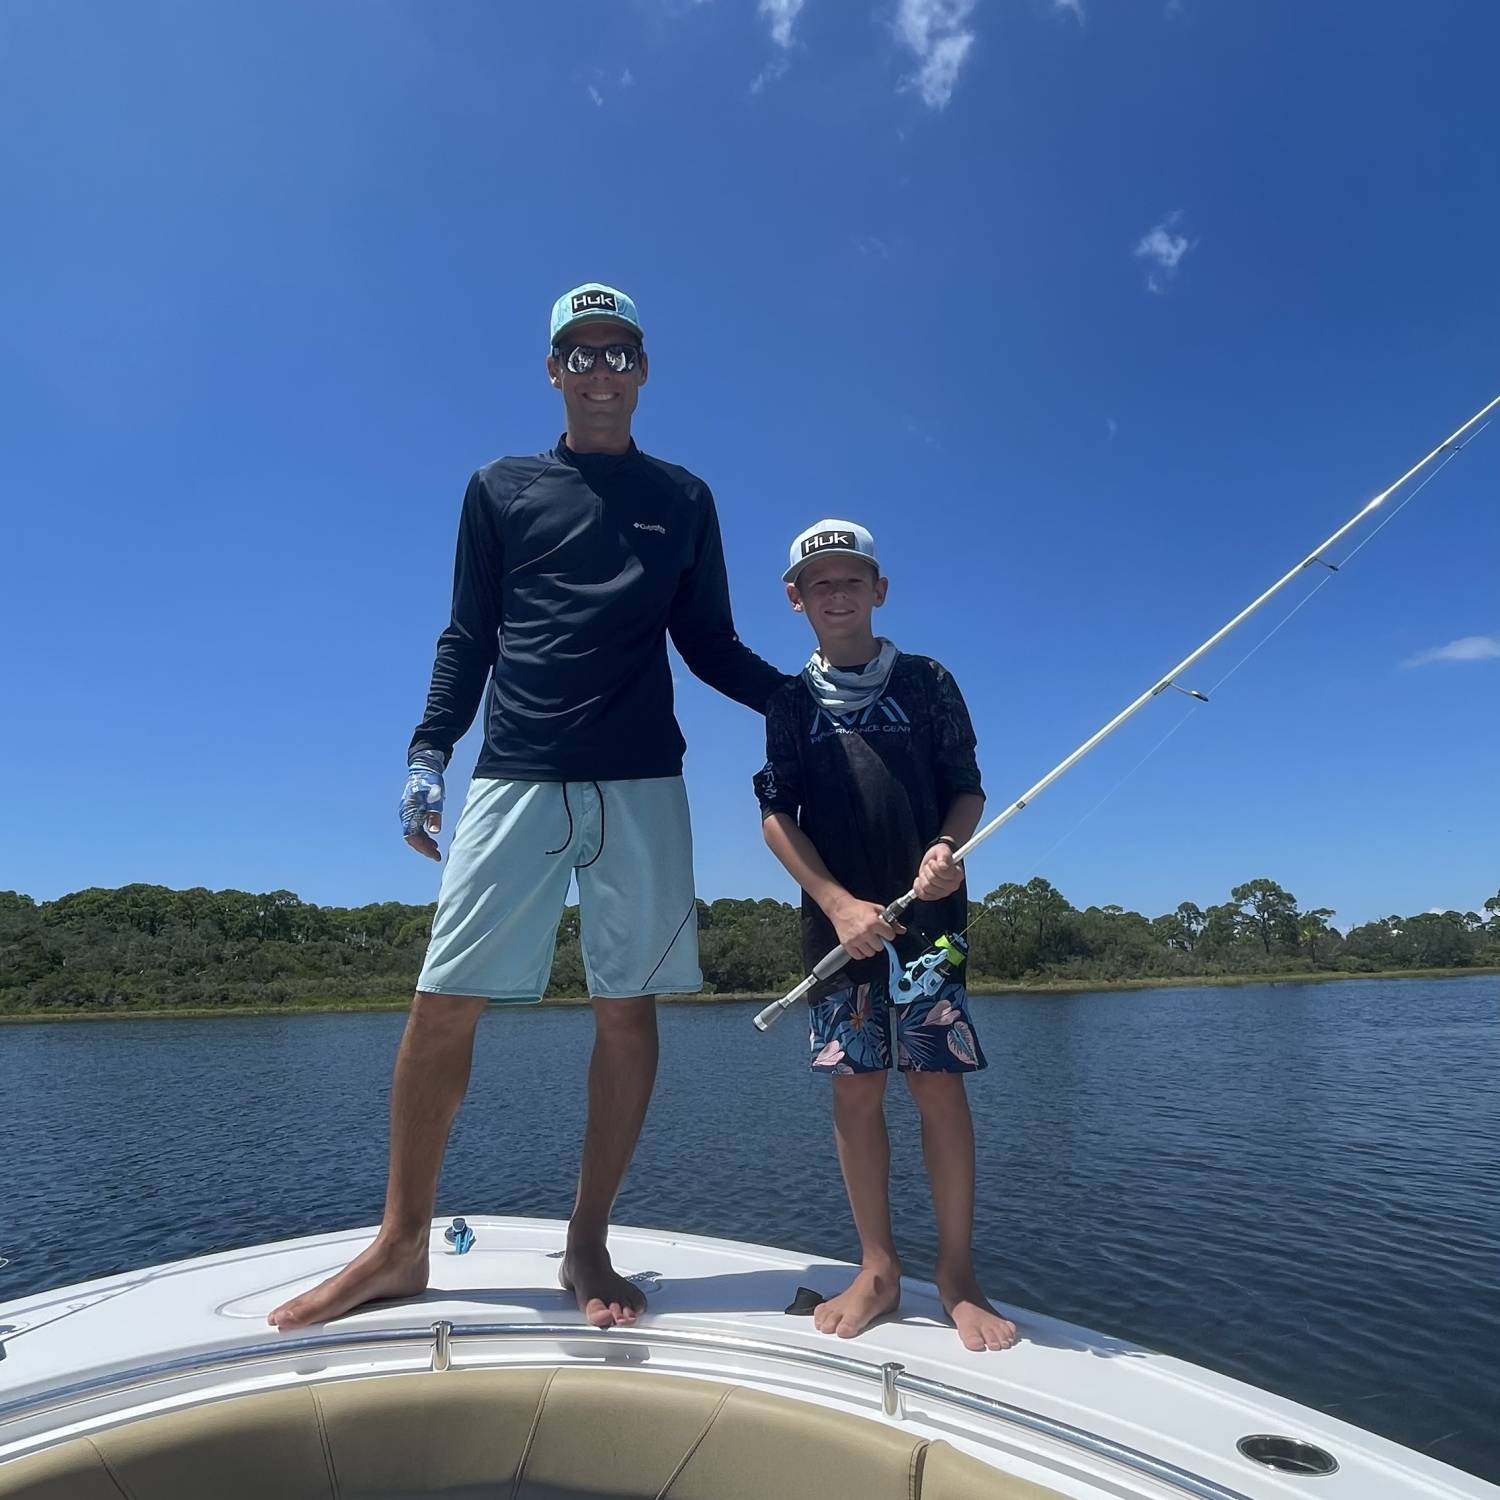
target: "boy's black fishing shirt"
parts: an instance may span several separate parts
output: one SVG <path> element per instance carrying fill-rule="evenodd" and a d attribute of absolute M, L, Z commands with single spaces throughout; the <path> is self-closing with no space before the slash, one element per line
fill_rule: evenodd
<path fill-rule="evenodd" d="M 465 493 L 458 536 L 451 621 L 439 638 L 426 711 L 409 751 L 437 751 L 445 762 L 475 716 L 485 684 L 484 745 L 474 771 L 477 777 L 541 781 L 658 778 L 680 774 L 685 744 L 674 714 L 667 634 L 695 676 L 759 713 L 786 677 L 740 642 L 733 624 L 719 527 L 711 491 L 696 475 L 635 449 L 621 455 L 575 454 L 562 442 L 542 455 L 500 458 L 474 474 Z"/>
<path fill-rule="evenodd" d="M 931 658 L 903 653 L 896 658 L 882 695 L 865 709 L 837 716 L 820 706 L 800 676 L 775 692 L 767 709 L 767 763 L 753 780 L 763 817 L 777 812 L 793 816 L 837 881 L 855 897 L 885 905 L 910 889 L 924 854 L 958 795 L 983 793 L 973 728 L 966 706 L 952 675 Z M 902 960 L 912 959 L 946 931 L 962 931 L 968 923 L 966 890 L 962 887 L 940 903 L 916 902 L 903 919 L 908 936 L 896 945 Z M 803 963 L 807 970 L 838 943 L 837 934 L 817 903 L 804 893 L 802 903 Z M 874 979 L 888 971 L 885 956 L 854 962 L 824 990 Z"/>

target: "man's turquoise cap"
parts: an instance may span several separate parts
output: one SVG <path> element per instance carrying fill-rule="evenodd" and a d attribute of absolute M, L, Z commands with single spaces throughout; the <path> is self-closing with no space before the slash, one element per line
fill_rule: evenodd
<path fill-rule="evenodd" d="M 581 324 L 590 321 L 612 321 L 634 328 L 643 340 L 644 336 L 633 300 L 623 292 L 600 283 L 586 283 L 561 296 L 553 305 L 550 326 L 550 345 L 555 347 L 564 335 Z"/>

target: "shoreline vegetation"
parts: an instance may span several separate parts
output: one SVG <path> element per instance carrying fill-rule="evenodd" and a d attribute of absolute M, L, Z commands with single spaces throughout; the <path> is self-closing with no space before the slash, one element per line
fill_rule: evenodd
<path fill-rule="evenodd" d="M 1067 996 L 1077 994 L 1210 987 L 1232 988 L 1255 984 L 1315 984 L 1335 981 L 1452 978 L 1500 975 L 1500 964 L 1457 968 L 1408 969 L 1350 972 L 1332 970 L 1232 975 L 1204 975 L 1100 981 L 1039 981 L 1034 983 L 982 984 L 970 992 L 971 996 L 988 999 Z M 410 995 L 399 998 L 373 997 L 355 1000 L 306 1000 L 274 1005 L 229 1003 L 211 1007 L 166 1007 L 136 1008 L 117 1006 L 65 1011 L 52 1010 L 0 1013 L 0 1025 L 147 1019 L 202 1019 L 226 1016 L 251 1017 L 405 1012 L 412 1001 Z M 735 1003 L 764 1005 L 777 996 L 768 994 L 704 993 L 660 996 L 659 1003 L 681 1005 Z M 577 1008 L 589 1005 L 588 996 L 549 996 L 539 1003 L 544 1008 Z M 509 1003 L 495 1009 L 538 1009 L 536 1004 Z"/>
<path fill-rule="evenodd" d="M 132 885 L 81 891 L 47 902 L 0 890 L 0 1022 L 79 1018 L 300 1014 L 403 1010 L 409 1005 L 435 908 L 391 902 L 355 908 L 319 907 L 283 890 L 264 894 Z M 1075 908 L 1046 879 L 1001 885 L 970 907 L 968 978 L 972 994 L 1038 996 L 1170 987 L 1500 973 L 1500 892 L 1483 903 L 1483 912 L 1433 912 L 1387 917 L 1340 932 L 1329 908 L 1304 909 L 1278 884 L 1262 877 L 1234 887 L 1225 902 L 1202 909 L 1189 901 L 1154 919 L 1115 905 Z M 785 992 L 801 978 L 799 911 L 783 901 L 721 899 L 698 907 L 704 991 L 679 1003 L 765 1000 Z M 587 1004 L 576 906 L 561 919 L 547 1004 Z"/>

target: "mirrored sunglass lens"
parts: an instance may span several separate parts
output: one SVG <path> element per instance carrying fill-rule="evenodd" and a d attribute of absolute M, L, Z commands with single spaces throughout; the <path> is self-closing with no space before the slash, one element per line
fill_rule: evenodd
<path fill-rule="evenodd" d="M 610 368 L 617 373 L 629 372 L 636 367 L 637 360 L 635 347 L 630 345 L 617 345 L 608 347 L 604 352 L 606 360 Z"/>
<path fill-rule="evenodd" d="M 567 357 L 566 364 L 569 371 L 576 374 L 588 373 L 593 367 L 597 353 L 594 349 L 583 346 L 577 346 L 570 351 Z"/>

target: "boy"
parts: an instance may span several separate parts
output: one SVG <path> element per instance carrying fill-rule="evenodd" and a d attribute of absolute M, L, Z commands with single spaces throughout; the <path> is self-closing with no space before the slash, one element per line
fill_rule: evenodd
<path fill-rule="evenodd" d="M 792 609 L 807 615 L 819 645 L 803 673 L 774 693 L 767 710 L 767 763 L 754 780 L 768 845 L 803 889 L 802 948 L 807 968 L 840 942 L 854 961 L 812 997 L 812 1069 L 832 1075 L 835 1139 L 862 1251 L 861 1271 L 848 1289 L 815 1309 L 818 1330 L 850 1338 L 899 1307 L 901 1269 L 889 1218 L 889 1144 L 882 1105 L 887 1073 L 894 1059 L 917 1104 L 939 1232 L 936 1286 L 966 1348 L 998 1350 L 1016 1342 L 1016 1326 L 995 1312 L 979 1287 L 970 1256 L 975 1176 L 973 1130 L 962 1075 L 986 1066 L 969 1016 L 962 974 L 914 966 L 939 938 L 968 926 L 963 871 L 951 855 L 977 828 L 984 802 L 968 711 L 951 676 L 933 659 L 903 653 L 871 631 L 872 611 L 884 604 L 887 588 L 869 531 L 847 521 L 823 520 L 795 539 L 783 579 Z M 883 906 L 914 885 L 919 897 L 902 926 L 881 921 Z M 908 982 L 926 973 L 931 979 L 912 999 Z"/>

